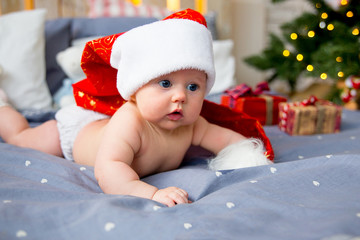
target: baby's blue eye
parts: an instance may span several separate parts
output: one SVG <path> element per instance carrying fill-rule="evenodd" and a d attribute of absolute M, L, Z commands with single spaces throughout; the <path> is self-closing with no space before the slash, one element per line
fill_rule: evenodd
<path fill-rule="evenodd" d="M 171 86 L 171 82 L 168 80 L 161 80 L 159 83 L 160 86 L 164 88 L 169 88 Z"/>
<path fill-rule="evenodd" d="M 196 84 L 191 84 L 187 86 L 187 89 L 191 91 L 195 91 L 200 87 Z"/>

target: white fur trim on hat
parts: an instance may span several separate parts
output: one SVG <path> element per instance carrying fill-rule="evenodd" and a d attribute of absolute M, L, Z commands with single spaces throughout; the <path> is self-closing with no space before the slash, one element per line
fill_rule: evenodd
<path fill-rule="evenodd" d="M 114 42 L 110 59 L 111 66 L 118 69 L 117 78 L 117 88 L 122 97 L 127 100 L 140 88 L 151 80 L 166 74 L 183 69 L 196 69 L 204 71 L 207 75 L 207 92 L 208 94 L 215 81 L 215 73 L 211 34 L 205 26 L 195 21 L 184 19 L 167 19 L 135 28 L 119 36 Z"/>

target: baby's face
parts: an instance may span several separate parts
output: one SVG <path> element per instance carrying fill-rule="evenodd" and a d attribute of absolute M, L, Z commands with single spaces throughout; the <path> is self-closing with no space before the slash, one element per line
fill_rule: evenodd
<path fill-rule="evenodd" d="M 191 124 L 195 122 L 199 116 L 206 92 L 206 83 L 207 79 L 206 74 L 202 71 L 190 69 L 176 71 L 152 80 L 136 92 L 135 99 L 137 106 L 144 119 L 164 129 L 172 130 L 178 127 Z"/>

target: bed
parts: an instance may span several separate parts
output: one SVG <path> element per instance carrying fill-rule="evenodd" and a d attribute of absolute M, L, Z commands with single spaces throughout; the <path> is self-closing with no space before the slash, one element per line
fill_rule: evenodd
<path fill-rule="evenodd" d="M 103 194 L 95 179 L 92 167 L 84 166 L 33 150 L 0 143 L 0 213 L 0 235 L 2 239 L 14 239 L 25 236 L 30 239 L 354 239 L 360 236 L 360 149 L 360 133 L 359 112 L 344 110 L 341 132 L 336 134 L 301 136 L 293 137 L 281 132 L 277 126 L 266 126 L 265 130 L 272 143 L 275 153 L 275 165 L 214 172 L 207 169 L 205 158 L 199 158 L 186 162 L 180 169 L 150 176 L 143 180 L 160 188 L 175 185 L 187 190 L 193 203 L 169 208 L 150 200 L 127 196 L 116 196 Z M 51 117 L 52 113 L 28 113 L 34 121 L 44 120 Z"/>
<path fill-rule="evenodd" d="M 360 238 L 360 112 L 343 110 L 341 131 L 336 134 L 301 136 L 290 136 L 280 130 L 276 125 L 263 127 L 272 144 L 275 154 L 275 164 L 264 166 L 222 171 L 209 171 L 206 166 L 206 157 L 197 157 L 185 162 L 179 169 L 150 176 L 142 180 L 160 188 L 171 186 L 177 186 L 188 191 L 192 203 L 169 208 L 150 200 L 128 196 L 103 194 L 95 179 L 92 167 L 81 165 L 30 149 L 20 148 L 0 141 L 0 239 L 179 239 L 353 239 Z M 55 60 L 57 53 L 67 49 L 75 38 L 85 38 L 109 34 L 113 23 L 119 32 L 143 23 L 155 21 L 151 18 L 141 19 L 118 18 L 114 19 L 60 19 L 49 21 L 44 25 L 45 35 L 46 85 L 48 89 L 48 96 L 53 97 L 61 89 L 66 91 L 63 80 L 67 76 Z M 24 115 L 34 126 L 53 117 L 56 110 L 42 106 L 36 109 L 31 108 L 34 104 L 26 106 L 23 99 L 18 105 Z M 219 102 L 218 95 L 213 94 L 209 100 Z M 44 100 L 37 100 L 43 104 Z"/>

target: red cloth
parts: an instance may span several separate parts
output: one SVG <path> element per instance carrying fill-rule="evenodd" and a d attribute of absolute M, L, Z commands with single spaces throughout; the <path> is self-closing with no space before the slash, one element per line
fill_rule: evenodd
<path fill-rule="evenodd" d="M 270 141 L 266 135 L 263 128 L 258 120 L 242 112 L 237 112 L 230 109 L 224 106 L 205 100 L 202 108 L 201 115 L 208 121 L 217 125 L 231 129 L 249 138 L 250 137 L 257 138 L 263 141 L 266 150 L 265 154 L 269 160 L 274 161 L 274 152 Z"/>
<path fill-rule="evenodd" d="M 125 102 L 119 93 L 116 87 L 116 80 L 117 70 L 111 67 L 110 62 L 110 58 L 112 46 L 117 37 L 123 33 L 119 33 L 88 42 L 85 47 L 81 62 L 81 66 L 86 76 L 85 79 L 73 85 L 75 99 L 78 106 L 95 111 L 106 114 L 110 116 L 114 114 L 121 106 Z M 258 121 L 245 114 L 232 111 L 227 108 L 211 102 L 205 101 L 202 110 L 201 115 L 210 122 L 215 123 L 221 126 L 229 128 L 242 134 L 247 137 L 253 137 L 261 139 L 263 141 L 267 151 L 266 154 L 270 160 L 274 160 L 274 153 L 270 142 L 264 132 L 262 127 Z M 191 13 L 197 21 L 204 21 L 202 15 L 198 16 L 192 11 Z M 175 13 L 174 18 L 185 18 L 185 12 Z"/>

